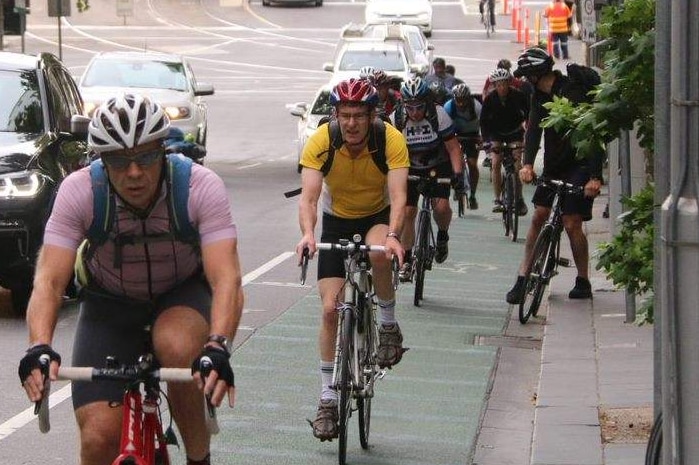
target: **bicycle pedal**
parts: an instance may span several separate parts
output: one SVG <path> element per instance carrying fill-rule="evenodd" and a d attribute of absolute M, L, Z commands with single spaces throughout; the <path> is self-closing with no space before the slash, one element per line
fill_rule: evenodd
<path fill-rule="evenodd" d="M 564 267 L 571 267 L 571 260 L 567 258 L 559 257 L 557 261 L 558 265 Z"/>

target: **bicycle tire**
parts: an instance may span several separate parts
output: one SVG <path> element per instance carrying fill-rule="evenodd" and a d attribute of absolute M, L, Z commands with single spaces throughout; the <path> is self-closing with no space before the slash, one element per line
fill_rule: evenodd
<path fill-rule="evenodd" d="M 365 388 L 373 383 L 375 374 L 377 370 L 376 365 L 376 341 L 378 337 L 370 300 L 362 299 L 363 305 L 369 305 L 369 308 L 364 307 L 362 311 L 364 323 L 363 324 L 364 331 L 362 335 L 363 341 L 363 352 L 360 356 L 360 368 L 364 389 L 362 397 L 357 398 L 357 402 L 360 444 L 364 450 L 368 449 L 371 423 L 371 408 L 373 393 L 373 386 L 370 391 Z"/>
<path fill-rule="evenodd" d="M 341 329 L 342 333 L 341 338 L 339 362 L 339 381 L 338 379 L 339 402 L 338 406 L 339 410 L 338 434 L 339 438 L 338 451 L 338 459 L 339 465 L 346 465 L 348 423 L 351 416 L 352 394 L 352 386 L 351 371 L 353 344 L 354 320 L 349 314 L 352 310 L 349 310 L 342 316 L 343 320 Z"/>
<path fill-rule="evenodd" d="M 520 202 L 520 200 L 517 188 L 517 183 L 514 172 L 508 175 L 508 182 L 511 195 L 510 224 L 510 235 L 512 242 L 516 242 L 518 238 L 519 215 L 518 210 L 518 205 Z"/>
<path fill-rule="evenodd" d="M 427 260 L 429 260 L 429 234 L 430 220 L 428 211 L 421 211 L 419 216 L 418 227 L 418 240 L 414 264 L 415 269 L 414 306 L 420 307 L 420 302 L 423 298 L 425 274 L 427 266 Z"/>
<path fill-rule="evenodd" d="M 502 200 L 502 220 L 504 231 L 505 238 L 509 236 L 511 228 L 510 216 L 511 204 L 511 193 L 509 190 L 509 174 L 506 174 L 503 179 Z"/>
<path fill-rule="evenodd" d="M 660 412 L 654 421 L 646 451 L 644 465 L 660 465 L 662 457 L 663 429 L 663 425 L 662 412 Z"/>
<path fill-rule="evenodd" d="M 521 324 L 526 324 L 530 317 L 537 314 L 545 290 L 548 283 L 547 273 L 548 263 L 550 256 L 552 236 L 553 232 L 550 226 L 545 225 L 540 232 L 536 240 L 533 250 L 531 262 L 525 275 L 525 291 L 519 305 L 519 320 Z"/>

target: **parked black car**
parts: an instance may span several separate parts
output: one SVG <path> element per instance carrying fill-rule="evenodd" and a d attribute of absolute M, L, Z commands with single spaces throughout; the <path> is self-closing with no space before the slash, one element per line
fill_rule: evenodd
<path fill-rule="evenodd" d="M 24 313 L 31 290 L 36 256 L 42 241 L 45 224 L 59 185 L 67 175 L 87 163 L 86 124 L 71 130 L 71 118 L 83 114 L 83 103 L 75 81 L 62 63 L 53 54 L 45 53 L 34 56 L 0 51 L 0 162 L 0 286 L 11 290 L 13 307 L 17 314 Z"/>

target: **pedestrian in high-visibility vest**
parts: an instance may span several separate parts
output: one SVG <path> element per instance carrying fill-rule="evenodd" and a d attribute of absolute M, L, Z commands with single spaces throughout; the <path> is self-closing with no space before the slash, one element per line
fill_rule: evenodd
<path fill-rule="evenodd" d="M 570 8 L 561 0 L 556 0 L 547 6 L 544 12 L 544 16 L 548 18 L 550 37 L 553 43 L 553 53 L 555 58 L 559 58 L 562 56 L 564 60 L 569 58 L 568 47 L 568 40 L 569 30 L 568 21 L 572 14 Z"/>

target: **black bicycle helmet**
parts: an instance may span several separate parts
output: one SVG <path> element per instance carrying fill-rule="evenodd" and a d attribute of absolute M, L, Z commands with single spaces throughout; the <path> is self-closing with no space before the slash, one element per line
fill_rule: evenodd
<path fill-rule="evenodd" d="M 552 70 L 554 62 L 553 58 L 544 50 L 537 47 L 526 49 L 519 57 L 517 63 L 518 67 L 515 73 L 518 76 L 540 76 L 549 72 Z"/>

